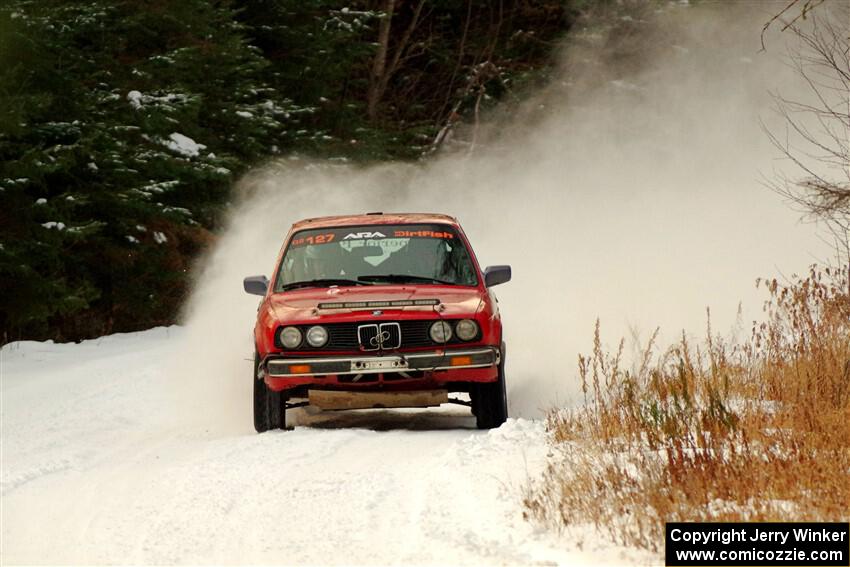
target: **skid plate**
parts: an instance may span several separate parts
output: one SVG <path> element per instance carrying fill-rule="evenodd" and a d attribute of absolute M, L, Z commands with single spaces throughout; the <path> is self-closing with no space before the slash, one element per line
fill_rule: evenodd
<path fill-rule="evenodd" d="M 310 405 L 326 410 L 420 407 L 432 407 L 448 402 L 448 391 L 443 389 L 407 391 L 379 392 L 361 392 L 318 390 L 311 389 L 307 392 Z"/>

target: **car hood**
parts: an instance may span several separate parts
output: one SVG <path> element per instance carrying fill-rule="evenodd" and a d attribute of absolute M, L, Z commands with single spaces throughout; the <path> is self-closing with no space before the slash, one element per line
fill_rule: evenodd
<path fill-rule="evenodd" d="M 351 303 L 436 300 L 442 305 L 441 316 L 474 315 L 483 301 L 482 292 L 477 288 L 467 288 L 451 286 L 427 285 L 376 285 L 368 286 L 321 288 L 310 288 L 272 294 L 269 299 L 270 305 L 279 321 L 293 321 L 310 319 L 339 318 L 347 318 L 366 311 L 381 310 L 385 316 L 390 317 L 394 314 L 415 312 L 434 313 L 435 305 L 422 305 L 377 307 L 359 306 L 352 308 L 319 308 L 319 304 L 336 303 Z"/>

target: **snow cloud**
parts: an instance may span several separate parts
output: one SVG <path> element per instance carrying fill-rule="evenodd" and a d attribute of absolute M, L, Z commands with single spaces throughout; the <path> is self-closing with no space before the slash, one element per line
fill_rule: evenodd
<path fill-rule="evenodd" d="M 769 90 L 793 91 L 798 79 L 782 62 L 784 36 L 773 35 L 767 52 L 759 52 L 759 34 L 773 7 L 770 3 L 719 5 L 671 5 L 632 40 L 639 59 L 631 68 L 603 48 L 604 40 L 575 42 L 564 47 L 559 76 L 507 119 L 493 117 L 476 137 L 476 146 L 461 145 L 421 164 L 390 164 L 364 168 L 282 159 L 243 177 L 229 227 L 205 262 L 187 312 L 189 353 L 193 355 L 193 385 L 215 399 L 203 403 L 233 417 L 241 429 L 250 429 L 251 334 L 258 299 L 241 292 L 242 277 L 270 272 L 289 224 L 304 217 L 372 211 L 445 212 L 456 216 L 465 228 L 482 265 L 512 264 L 514 281 L 497 288 L 508 344 L 508 387 L 511 416 L 537 416 L 552 405 L 576 403 L 581 395 L 576 369 L 577 353 L 590 351 L 595 319 L 601 318 L 604 342 L 615 348 L 620 337 L 648 337 L 657 325 L 669 340 L 682 331 L 701 335 L 709 306 L 715 332 L 732 333 L 741 301 L 744 334 L 759 312 L 761 297 L 754 289 L 755 277 L 804 271 L 807 265 L 828 255 L 813 226 L 798 223 L 799 216 L 760 182 L 780 165 L 758 122 L 772 120 Z"/>

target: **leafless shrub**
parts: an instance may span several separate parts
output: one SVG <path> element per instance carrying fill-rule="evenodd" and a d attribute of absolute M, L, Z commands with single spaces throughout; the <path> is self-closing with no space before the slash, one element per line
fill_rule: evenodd
<path fill-rule="evenodd" d="M 847 520 L 850 515 L 850 300 L 847 269 L 813 269 L 785 286 L 776 280 L 758 282 L 768 293 L 764 321 L 754 325 L 750 339 L 736 345 L 713 335 L 709 320 L 704 341 L 695 345 L 685 337 L 657 355 L 654 334 L 643 355 L 630 370 L 623 367 L 622 346 L 613 354 L 603 350 L 597 323 L 591 355 L 579 357 L 579 370 L 586 402 L 577 410 L 552 412 L 547 420 L 555 457 L 540 481 L 529 485 L 525 500 L 527 517 L 560 528 L 591 522 L 622 543 L 658 551 L 666 521 L 734 521 Z"/>
<path fill-rule="evenodd" d="M 826 3 L 822 0 L 796 0 L 765 25 L 765 29 L 797 5 L 801 10 L 781 28 L 794 36 L 787 60 L 805 85 L 808 96 L 788 98 L 781 93 L 774 93 L 776 111 L 785 125 L 783 130 L 764 128 L 771 141 L 795 167 L 797 174 L 779 173 L 768 185 L 809 215 L 826 223 L 831 232 L 842 263 L 850 260 L 850 129 L 850 9 L 847 3 Z"/>

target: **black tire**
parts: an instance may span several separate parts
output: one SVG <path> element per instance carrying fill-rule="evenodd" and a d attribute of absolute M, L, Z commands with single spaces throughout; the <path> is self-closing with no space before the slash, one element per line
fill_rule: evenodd
<path fill-rule="evenodd" d="M 254 403 L 253 410 L 255 430 L 260 433 L 273 429 L 285 429 L 285 411 L 286 398 L 279 392 L 274 392 L 267 387 L 264 380 L 258 377 L 259 357 L 255 352 L 252 378 L 253 382 L 253 399 Z"/>
<path fill-rule="evenodd" d="M 505 381 L 505 364 L 506 352 L 505 343 L 501 343 L 501 358 L 498 370 L 498 378 L 496 382 L 475 384 L 471 390 L 473 412 L 476 417 L 476 424 L 479 429 L 490 429 L 497 428 L 507 420 L 507 403 Z"/>

